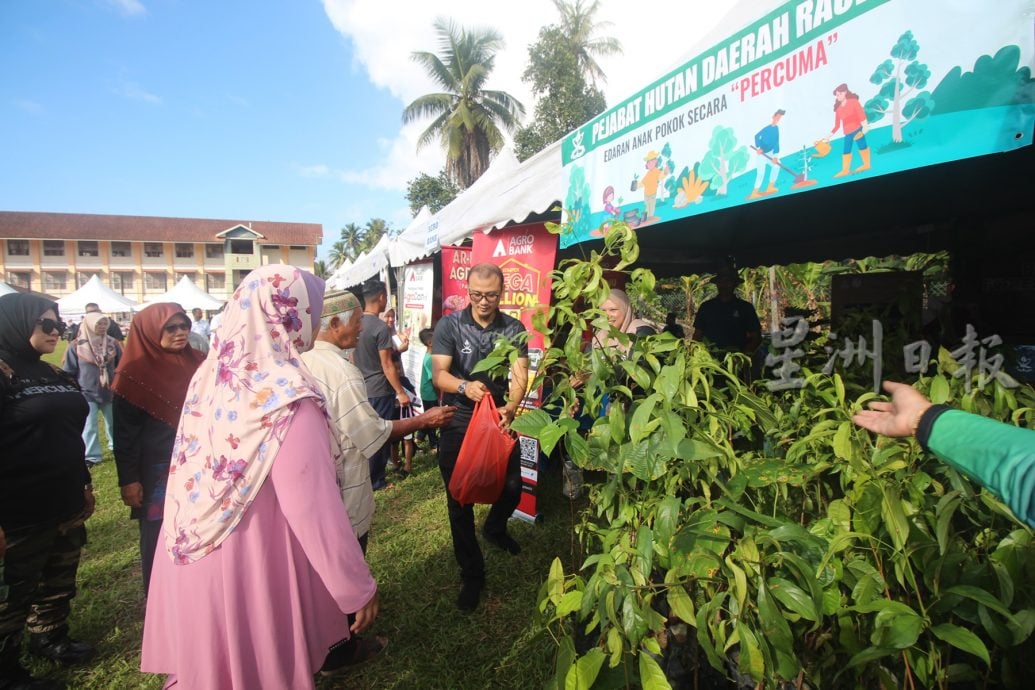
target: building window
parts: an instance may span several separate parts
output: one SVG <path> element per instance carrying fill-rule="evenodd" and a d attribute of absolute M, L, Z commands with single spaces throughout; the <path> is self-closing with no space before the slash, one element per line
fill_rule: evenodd
<path fill-rule="evenodd" d="M 80 271 L 76 273 L 76 287 L 77 289 L 81 287 L 87 283 L 92 276 L 92 273 Z"/>
<path fill-rule="evenodd" d="M 43 273 L 43 286 L 45 291 L 62 291 L 66 289 L 67 272 L 63 271 L 47 271 Z"/>
<path fill-rule="evenodd" d="M 8 272 L 7 277 L 7 282 L 13 287 L 26 290 L 31 290 L 31 282 L 32 274 L 29 272 Z"/>
<path fill-rule="evenodd" d="M 226 281 L 225 280 L 225 274 L 219 273 L 208 273 L 206 276 L 206 290 L 209 292 L 225 290 Z"/>
<path fill-rule="evenodd" d="M 58 240 L 43 240 L 43 252 L 44 256 L 64 256 L 65 245 L 64 241 Z"/>
<path fill-rule="evenodd" d="M 185 277 L 192 283 L 194 283 L 196 279 L 196 272 L 177 272 L 175 276 L 176 282 L 177 284 Z"/>
<path fill-rule="evenodd" d="M 264 245 L 263 248 L 267 250 L 276 251 L 280 249 L 280 245 L 270 244 L 268 245 Z"/>
<path fill-rule="evenodd" d="M 99 257 L 98 241 L 78 241 L 78 257 Z"/>
<path fill-rule="evenodd" d="M 113 241 L 111 244 L 111 257 L 121 257 L 123 258 L 131 256 L 131 243 L 123 241 Z"/>
<path fill-rule="evenodd" d="M 303 245 L 290 245 L 290 250 L 298 251 L 307 249 L 307 246 Z"/>
<path fill-rule="evenodd" d="M 222 244 L 206 244 L 205 248 L 206 258 L 211 259 L 222 259 L 224 256 L 224 248 Z"/>
<path fill-rule="evenodd" d="M 167 290 L 167 275 L 164 273 L 154 273 L 148 272 L 144 274 L 144 286 L 146 291 L 163 291 Z"/>
<path fill-rule="evenodd" d="M 253 254 L 253 246 L 254 244 L 252 240 L 230 240 L 230 253 L 235 254 Z"/>
<path fill-rule="evenodd" d="M 133 273 L 112 272 L 111 277 L 111 285 L 113 289 L 121 294 L 125 295 L 126 291 L 132 291 L 134 287 L 134 277 Z"/>
<path fill-rule="evenodd" d="M 164 254 L 162 243 L 146 242 L 144 245 L 144 256 L 150 258 L 161 258 Z"/>
<path fill-rule="evenodd" d="M 7 240 L 7 256 L 30 256 L 29 244 L 29 240 Z"/>
<path fill-rule="evenodd" d="M 192 243 L 175 243 L 175 254 L 176 258 L 194 258 L 194 247 Z"/>

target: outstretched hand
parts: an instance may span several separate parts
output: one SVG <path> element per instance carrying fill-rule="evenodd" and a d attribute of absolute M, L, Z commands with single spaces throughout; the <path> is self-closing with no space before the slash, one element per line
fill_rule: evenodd
<path fill-rule="evenodd" d="M 885 380 L 883 388 L 893 396 L 891 402 L 873 402 L 869 404 L 870 409 L 861 411 L 853 416 L 853 421 L 861 427 L 889 437 L 906 437 L 912 435 L 921 416 L 931 405 L 930 401 L 909 385 Z"/>
<path fill-rule="evenodd" d="M 440 428 L 448 424 L 452 419 L 456 409 L 454 406 L 437 406 L 429 409 L 420 415 L 421 418 L 424 423 L 426 428 Z"/>

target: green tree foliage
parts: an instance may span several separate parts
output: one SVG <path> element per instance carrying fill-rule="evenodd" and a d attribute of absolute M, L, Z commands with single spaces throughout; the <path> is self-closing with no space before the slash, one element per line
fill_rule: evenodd
<path fill-rule="evenodd" d="M 622 54 L 622 47 L 619 40 L 610 36 L 602 36 L 598 33 L 612 29 L 612 22 L 596 22 L 596 16 L 600 8 L 600 0 L 593 0 L 589 3 L 585 0 L 552 0 L 561 17 L 560 31 L 569 53 L 575 56 L 579 72 L 592 86 L 596 87 L 597 81 L 606 82 L 606 76 L 595 58 Z"/>
<path fill-rule="evenodd" d="M 952 68 L 933 91 L 934 110 L 937 114 L 973 109 L 1035 102 L 1035 84 L 1029 67 L 1020 65 L 1020 49 L 1016 46 L 1007 46 L 1002 48 L 993 56 L 984 55 L 977 59 L 971 72 L 964 73 L 959 66 Z"/>
<path fill-rule="evenodd" d="M 892 140 L 897 143 L 903 142 L 903 128 L 911 122 L 928 116 L 935 104 L 930 92 L 923 90 L 931 76 L 929 68 L 917 60 L 920 48 L 911 31 L 905 31 L 891 49 L 891 57 L 879 65 L 870 78 L 870 82 L 880 87 L 878 93 L 865 104 L 864 109 L 869 122 L 877 122 L 890 113 L 892 117 Z"/>
<path fill-rule="evenodd" d="M 328 268 L 327 263 L 321 259 L 314 262 L 314 274 L 321 279 L 325 279 L 329 277 L 331 273 Z"/>
<path fill-rule="evenodd" d="M 577 56 L 560 27 L 550 26 L 541 29 L 537 41 L 529 46 L 529 63 L 522 78 L 530 84 L 537 99 L 534 119 L 529 125 L 519 130 L 515 136 L 516 154 L 519 160 L 525 160 L 604 110 L 607 104 L 602 93 L 587 82 L 580 68 Z"/>
<path fill-rule="evenodd" d="M 446 174 L 459 189 L 466 189 L 488 168 L 491 158 L 505 144 L 501 129 L 511 132 L 515 131 L 524 112 L 524 106 L 508 93 L 484 88 L 494 67 L 496 52 L 504 45 L 500 33 L 491 29 L 463 29 L 451 20 L 439 19 L 434 24 L 440 43 L 439 54 L 423 51 L 413 52 L 412 57 L 444 91 L 420 96 L 405 108 L 402 119 L 405 124 L 433 117 L 431 123 L 418 139 L 418 150 L 437 138 L 446 153 Z"/>
<path fill-rule="evenodd" d="M 719 195 L 726 195 L 729 181 L 741 172 L 747 169 L 750 157 L 746 146 L 739 145 L 733 128 L 719 125 L 714 129 L 709 143 L 709 150 L 700 163 L 700 177 L 711 180 L 710 187 Z"/>
<path fill-rule="evenodd" d="M 458 190 L 443 170 L 435 177 L 422 173 L 407 182 L 406 198 L 411 212 L 414 216 L 425 206 L 433 213 L 437 213 L 456 197 Z"/>

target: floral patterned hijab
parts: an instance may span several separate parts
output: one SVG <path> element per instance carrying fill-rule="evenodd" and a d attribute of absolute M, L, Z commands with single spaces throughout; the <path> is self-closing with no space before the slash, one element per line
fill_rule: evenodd
<path fill-rule="evenodd" d="M 318 328 L 324 282 L 311 274 L 291 266 L 271 265 L 254 270 L 242 282 L 227 305 L 212 351 L 190 382 L 176 438 L 169 475 L 163 527 L 166 548 L 176 564 L 194 563 L 218 547 L 239 523 L 270 471 L 289 428 L 298 401 L 312 397 L 323 406 L 323 395 L 300 359 L 300 353 L 310 348 Z"/>

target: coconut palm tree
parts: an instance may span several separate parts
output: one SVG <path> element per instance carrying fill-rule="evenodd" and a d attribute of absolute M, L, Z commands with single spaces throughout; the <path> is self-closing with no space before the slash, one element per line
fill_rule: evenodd
<path fill-rule="evenodd" d="M 487 169 L 491 156 L 502 148 L 504 140 L 500 127 L 511 133 L 519 126 L 519 119 L 524 113 L 524 106 L 507 92 L 484 89 L 494 66 L 496 52 L 504 45 L 501 35 L 493 29 L 465 29 L 446 19 L 437 19 L 434 25 L 440 42 L 439 54 L 422 51 L 413 52 L 412 57 L 444 91 L 425 94 L 408 105 L 403 112 L 403 123 L 409 123 L 430 117 L 434 118 L 417 142 L 418 150 L 437 138 L 446 151 L 446 174 L 462 189 L 466 189 Z"/>
<path fill-rule="evenodd" d="M 351 260 L 353 257 L 349 252 L 348 248 L 344 240 L 337 240 L 332 246 L 328 258 L 332 267 L 336 269 L 344 263 Z"/>
<path fill-rule="evenodd" d="M 355 223 L 349 223 L 340 230 L 340 238 L 344 245 L 346 252 L 346 258 L 353 261 L 363 249 L 363 231 L 361 227 Z"/>
<path fill-rule="evenodd" d="M 314 262 L 313 272 L 318 278 L 325 279 L 330 276 L 330 272 L 325 261 L 321 259 Z"/>
<path fill-rule="evenodd" d="M 606 82 L 606 77 L 595 58 L 622 54 L 623 50 L 620 41 L 613 37 L 595 35 L 600 31 L 609 29 L 613 26 L 612 22 L 596 22 L 595 17 L 600 8 L 600 0 L 552 0 L 561 17 L 560 28 L 577 60 L 579 68 L 584 78 L 595 86 L 599 82 Z"/>

